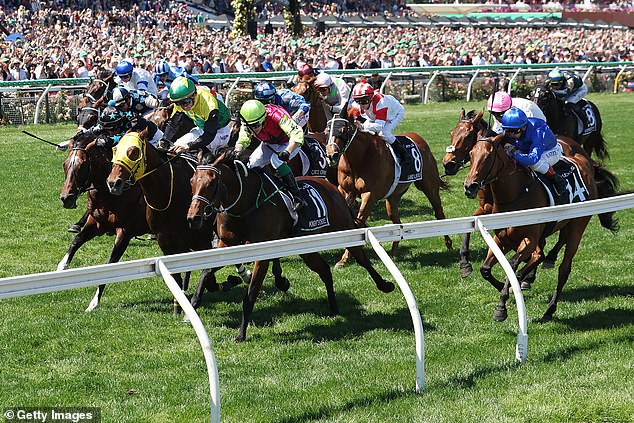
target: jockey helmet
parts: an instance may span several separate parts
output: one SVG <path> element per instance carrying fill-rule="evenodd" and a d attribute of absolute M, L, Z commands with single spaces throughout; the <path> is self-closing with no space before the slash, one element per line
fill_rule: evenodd
<path fill-rule="evenodd" d="M 558 69 L 553 69 L 555 70 L 550 71 L 548 75 L 548 78 L 550 82 L 550 86 L 555 89 L 562 89 L 565 83 L 565 77 L 563 72 L 562 71 Z"/>
<path fill-rule="evenodd" d="M 300 67 L 298 71 L 298 75 L 300 78 L 308 75 L 313 76 L 311 75 L 316 75 L 316 71 L 313 68 L 313 67 L 308 64 L 305 64 Z"/>
<path fill-rule="evenodd" d="M 164 61 L 160 61 L 155 65 L 154 70 L 155 75 L 160 76 L 168 74 L 170 71 L 170 67 L 168 63 Z"/>
<path fill-rule="evenodd" d="M 489 97 L 487 104 L 487 109 L 491 112 L 500 113 L 504 113 L 512 107 L 512 100 L 511 96 L 507 93 L 503 91 L 498 91 L 493 95 Z"/>
<path fill-rule="evenodd" d="M 114 134 L 121 133 L 125 128 L 128 122 L 127 118 L 125 117 L 123 113 L 112 106 L 107 106 L 101 113 L 99 119 L 99 123 L 104 130 L 109 133 Z"/>
<path fill-rule="evenodd" d="M 174 102 L 176 102 L 192 96 L 196 89 L 194 82 L 184 76 L 180 76 L 175 78 L 170 87 L 169 92 L 169 98 Z"/>
<path fill-rule="evenodd" d="M 117 107 L 119 107 L 126 103 L 131 97 L 129 92 L 127 89 L 120 87 L 115 87 L 112 92 L 112 99 Z"/>
<path fill-rule="evenodd" d="M 272 83 L 268 82 L 261 82 L 254 88 L 253 95 L 254 99 L 258 100 L 264 103 L 266 103 L 274 99 L 276 92 L 277 92 L 275 87 Z"/>
<path fill-rule="evenodd" d="M 125 61 L 122 61 L 117 64 L 115 72 L 119 77 L 131 75 L 133 71 L 134 67 L 130 62 L 123 60 Z"/>
<path fill-rule="evenodd" d="M 528 119 L 526 115 L 522 110 L 515 107 L 513 107 L 504 113 L 502 120 L 502 128 L 506 130 L 507 129 L 517 129 L 522 128 L 527 125 Z"/>
<path fill-rule="evenodd" d="M 373 87 L 369 84 L 365 82 L 360 82 L 355 85 L 352 92 L 352 98 L 356 101 L 360 100 L 368 102 L 372 99 L 374 95 L 374 91 Z"/>
<path fill-rule="evenodd" d="M 240 110 L 240 118 L 245 124 L 250 125 L 258 125 L 263 124 L 266 117 L 266 109 L 264 105 L 260 101 L 256 100 L 247 100 L 243 105 Z"/>
<path fill-rule="evenodd" d="M 322 88 L 327 88 L 331 86 L 333 82 L 331 77 L 327 74 L 323 72 L 322 71 L 316 78 L 314 82 L 314 85 L 317 89 Z"/>

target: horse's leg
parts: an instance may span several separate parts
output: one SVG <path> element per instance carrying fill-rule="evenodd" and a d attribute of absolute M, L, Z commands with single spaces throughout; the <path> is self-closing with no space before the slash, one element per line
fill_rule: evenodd
<path fill-rule="evenodd" d="M 533 258 L 533 252 L 539 247 L 528 237 L 521 241 L 514 255 L 509 262 L 512 270 L 515 274 L 520 263 L 532 260 Z M 510 281 L 506 276 L 503 288 L 500 292 L 500 301 L 493 315 L 493 320 L 500 322 L 507 319 L 507 312 L 506 303 L 509 297 Z"/>
<path fill-rule="evenodd" d="M 283 275 L 283 271 L 280 263 L 280 259 L 277 258 L 272 260 L 272 272 L 274 276 L 275 280 L 275 284 L 278 289 L 283 292 L 287 292 L 290 287 L 290 283 L 288 279 Z"/>
<path fill-rule="evenodd" d="M 131 239 L 131 237 L 125 229 L 121 228 L 117 228 L 115 242 L 109 258 L 108 263 L 114 263 L 119 261 L 127 248 Z M 92 311 L 100 305 L 100 301 L 106 286 L 103 284 L 98 286 L 96 293 L 92 300 L 85 311 L 88 312 Z"/>
<path fill-rule="evenodd" d="M 266 261 L 256 261 L 253 268 L 251 281 L 248 289 L 243 299 L 242 315 L 242 319 L 236 340 L 236 342 L 243 342 L 246 338 L 246 332 L 249 321 L 250 321 L 256 299 L 268 270 L 269 261 L 265 260 Z"/>
<path fill-rule="evenodd" d="M 323 258 L 319 253 L 311 253 L 300 255 L 300 256 L 305 263 L 309 268 L 311 270 L 319 275 L 325 286 L 327 294 L 330 311 L 330 316 L 335 316 L 339 314 L 339 311 L 334 291 L 332 274 L 330 268 Z"/>
<path fill-rule="evenodd" d="M 83 226 L 78 234 L 74 236 L 70 246 L 66 254 L 58 264 L 56 271 L 66 270 L 69 266 L 77 250 L 85 243 L 98 235 L 98 231 L 96 221 L 91 217 L 87 223 Z"/>
<path fill-rule="evenodd" d="M 358 228 L 366 226 L 366 222 L 369 216 L 373 210 L 376 204 L 376 199 L 374 195 L 370 192 L 366 192 L 361 194 L 361 204 L 358 211 L 357 216 L 355 219 L 355 226 Z M 350 253 L 348 249 L 346 249 L 340 260 L 336 263 L 335 268 L 343 268 L 349 259 Z"/>
<path fill-rule="evenodd" d="M 373 266 L 362 247 L 358 246 L 356 247 L 350 247 L 350 251 L 353 256 L 359 265 L 366 269 L 375 283 L 377 288 L 381 291 L 386 293 L 394 291 L 394 284 L 384 279 L 380 275 Z"/>
<path fill-rule="evenodd" d="M 563 240 L 560 232 L 557 243 L 555 245 L 551 250 L 546 256 L 543 262 L 542 267 L 544 269 L 550 269 L 554 268 L 556 260 L 560 250 L 565 244 L 565 240 Z"/>
<path fill-rule="evenodd" d="M 562 291 L 570 275 L 572 260 L 576 253 L 580 244 L 581 238 L 591 217 L 586 217 L 574 221 L 578 224 L 569 223 L 562 231 L 566 231 L 566 246 L 563 258 L 558 270 L 558 282 L 556 290 L 550 302 L 546 311 L 542 317 L 542 321 L 551 321 L 557 308 L 557 304 Z"/>
<path fill-rule="evenodd" d="M 401 224 L 399 209 L 401 198 L 403 193 L 395 193 L 386 199 L 386 209 L 387 215 L 391 222 L 395 224 Z M 395 257 L 398 249 L 399 241 L 394 241 L 390 252 L 390 256 Z"/>
<path fill-rule="evenodd" d="M 73 233 L 78 233 L 83 228 L 87 221 L 91 213 L 91 209 L 87 209 L 79 220 L 75 223 L 69 227 L 67 231 Z"/>
<path fill-rule="evenodd" d="M 429 166 L 434 166 L 434 171 L 436 174 L 436 178 L 431 178 L 424 175 L 422 179 L 415 182 L 415 186 L 425 194 L 429 201 L 434 211 L 435 218 L 439 220 L 446 218 L 442 204 L 440 194 L 440 187 L 437 183 L 433 183 L 437 180 L 440 181 L 440 177 L 437 175 L 436 162 L 432 160 Z M 452 250 L 453 246 L 451 238 L 446 234 L 444 237 L 444 243 L 447 249 Z"/>
<path fill-rule="evenodd" d="M 470 249 L 469 251 L 470 239 L 470 233 L 462 234 L 462 240 L 460 249 L 459 254 L 459 266 L 461 277 L 464 278 L 468 277 L 473 271 L 472 265 L 470 262 L 469 258 Z M 491 212 L 490 207 L 490 204 L 488 210 L 485 203 L 481 203 L 477 210 L 474 212 L 473 216 L 477 216 L 485 214 L 489 214 Z"/>
<path fill-rule="evenodd" d="M 198 308 L 203 295 L 205 290 L 212 292 L 219 290 L 223 290 L 225 289 L 220 289 L 216 279 L 215 274 L 218 268 L 212 269 L 207 269 L 202 272 L 198 285 L 195 291 L 190 300 L 190 303 L 194 309 Z"/>
<path fill-rule="evenodd" d="M 236 270 L 242 281 L 242 282 L 246 283 L 250 283 L 251 277 L 251 271 L 243 264 L 239 264 L 235 265 Z"/>
<path fill-rule="evenodd" d="M 173 299 L 173 312 L 174 316 L 179 316 L 182 312 L 182 308 L 175 297 Z M 182 277 L 180 273 L 175 273 L 170 275 L 173 277 L 180 288 L 182 291 L 183 285 L 183 281 Z"/>

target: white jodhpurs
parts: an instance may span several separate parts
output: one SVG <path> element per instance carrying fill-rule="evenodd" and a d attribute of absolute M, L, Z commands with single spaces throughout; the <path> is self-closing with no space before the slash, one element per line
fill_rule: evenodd
<path fill-rule="evenodd" d="M 547 173 L 550 167 L 559 161 L 562 155 L 563 151 L 561 145 L 557 144 L 554 148 L 544 151 L 539 161 L 530 167 L 536 172 L 543 174 Z"/>

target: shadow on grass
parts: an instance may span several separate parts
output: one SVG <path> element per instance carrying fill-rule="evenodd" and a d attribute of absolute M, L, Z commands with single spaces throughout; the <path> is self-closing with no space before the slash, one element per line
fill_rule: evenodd
<path fill-rule="evenodd" d="M 554 318 L 559 322 L 573 329 L 582 331 L 610 329 L 620 327 L 634 325 L 634 314 L 631 309 L 625 309 L 607 308 L 609 309 L 593 311 L 573 319 L 560 319 Z"/>
<path fill-rule="evenodd" d="M 306 412 L 296 416 L 290 417 L 283 417 L 276 421 L 282 423 L 295 423 L 311 421 L 321 421 L 325 419 L 331 418 L 339 414 L 345 413 L 355 409 L 367 407 L 377 404 L 387 404 L 392 401 L 402 398 L 409 397 L 415 397 L 419 395 L 414 392 L 394 390 L 386 390 L 382 394 L 363 397 L 361 397 L 338 406 L 323 406 L 317 410 Z"/>
<path fill-rule="evenodd" d="M 587 286 L 578 288 L 564 289 L 562 294 L 563 300 L 567 302 L 580 302 L 589 300 L 592 301 L 597 301 L 604 298 L 625 297 L 634 297 L 634 286 Z"/>

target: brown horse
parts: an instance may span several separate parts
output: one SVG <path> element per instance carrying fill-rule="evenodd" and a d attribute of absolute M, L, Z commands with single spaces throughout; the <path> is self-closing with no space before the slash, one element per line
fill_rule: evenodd
<path fill-rule="evenodd" d="M 446 175 L 454 175 L 468 163 L 470 159 L 469 153 L 479 137 L 490 136 L 494 135 L 489 126 L 482 118 L 483 112 L 470 111 L 467 115 L 461 108 L 460 119 L 456 126 L 451 132 L 451 143 L 446 150 L 446 154 L 442 160 Z M 468 277 L 472 272 L 472 266 L 469 260 L 469 251 L 470 233 L 463 234 L 459 257 L 459 265 L 462 278 Z M 478 191 L 478 207 L 473 216 L 492 213 L 493 200 L 489 185 Z M 564 155 L 569 156 L 576 154 L 585 154 L 583 149 L 573 140 L 569 138 L 558 136 L 558 140 L 563 149 Z M 544 259 L 542 264 L 542 268 L 553 268 L 559 252 L 563 245 L 562 241 L 557 243 Z M 521 276 L 520 280 L 531 284 L 535 277 L 535 271 Z"/>
<path fill-rule="evenodd" d="M 151 230 L 155 234 L 159 246 L 164 254 L 168 255 L 212 248 L 213 225 L 211 221 L 203 223 L 199 229 L 191 229 L 186 220 L 187 212 L 192 196 L 190 179 L 194 173 L 195 165 L 178 155 L 169 159 L 143 138 L 143 134 L 132 132 L 123 136 L 114 149 L 113 167 L 106 181 L 111 194 L 121 196 L 124 191 L 139 182 L 147 205 L 146 219 Z M 230 276 L 230 280 L 218 287 L 218 289 L 226 290 L 240 283 L 241 279 Z M 243 265 L 236 266 L 240 275 L 245 279 L 251 276 Z M 178 274 L 173 276 L 184 289 L 181 276 Z M 207 270 L 200 275 L 202 281 L 211 273 Z M 180 314 L 180 306 L 174 304 L 174 314 Z"/>
<path fill-rule="evenodd" d="M 117 85 L 114 76 L 114 72 L 109 69 L 99 69 L 97 77 L 91 80 L 91 81 L 82 95 L 82 98 L 78 104 L 78 108 L 81 109 L 89 103 L 95 104 L 100 99 L 107 104 L 107 100 L 111 99 L 112 91 Z"/>
<path fill-rule="evenodd" d="M 544 188 L 529 169 L 519 165 L 508 157 L 503 148 L 503 134 L 493 138 L 479 138 L 470 153 L 471 167 L 464 183 L 465 194 L 470 198 L 474 198 L 482 187 L 490 185 L 493 198 L 493 213 L 505 212 L 549 206 L 549 198 Z M 577 251 L 583 234 L 592 216 L 586 216 L 552 223 L 543 223 L 503 229 L 495 231 L 495 241 L 504 253 L 512 250 L 516 252 L 509 262 L 515 272 L 521 263 L 527 263 L 522 272 L 528 272 L 543 260 L 543 249 L 546 237 L 559 231 L 559 239 L 566 245 L 564 256 L 558 270 L 558 283 L 557 288 L 542 319 L 551 320 L 556 310 L 558 300 L 571 271 L 572 260 Z M 607 170 L 591 160 L 584 154 L 575 154 L 569 158 L 580 169 L 583 182 L 587 188 L 586 200 L 615 196 L 618 183 L 617 178 Z M 480 270 L 483 277 L 501 292 L 500 301 L 493 316 L 495 321 L 504 321 L 507 317 L 506 302 L 509 296 L 509 279 L 503 284 L 493 276 L 491 269 L 497 261 L 490 249 Z M 599 214 L 601 225 L 615 233 L 618 229 L 618 225 L 613 212 Z M 578 190 L 573 188 L 573 194 L 578 195 Z"/>
<path fill-rule="evenodd" d="M 595 104 L 587 100 L 591 107 L 593 112 L 594 124 L 595 130 L 585 135 L 578 132 L 577 119 L 566 104 L 557 98 L 552 90 L 548 87 L 543 85 L 539 85 L 531 92 L 530 99 L 535 102 L 544 113 L 549 126 L 555 134 L 565 136 L 573 139 L 581 145 L 590 157 L 594 152 L 598 158 L 602 160 L 609 158 L 606 142 L 601 133 L 602 127 L 602 121 L 600 113 Z"/>
<path fill-rule="evenodd" d="M 303 96 L 308 103 L 310 103 L 311 107 L 309 118 L 308 127 L 310 132 L 322 133 L 326 128 L 327 118 L 323 101 L 318 91 L 314 87 L 312 83 L 313 78 L 308 81 L 299 81 L 292 89 L 292 91 Z"/>
<path fill-rule="evenodd" d="M 257 242 L 286 238 L 298 234 L 274 179 L 253 170 L 248 170 L 244 164 L 236 160 L 231 152 L 227 151 L 215 159 L 210 155 L 203 157 L 192 179 L 194 195 L 188 213 L 188 219 L 194 226 L 202 221 L 205 209 L 211 207 L 218 212 L 219 247 L 239 245 L 244 243 Z M 298 180 L 310 186 L 321 198 L 329 225 L 310 233 L 316 233 L 351 229 L 355 227 L 354 220 L 343 198 L 334 186 L 322 179 L 307 177 L 303 177 Z M 252 279 L 243 301 L 242 320 L 236 341 L 245 341 L 247 326 L 252 314 L 255 302 L 268 268 L 268 260 L 254 263 Z M 328 265 L 318 252 L 300 255 L 311 270 L 319 274 L 326 288 L 331 316 L 339 313 L 334 292 L 332 274 Z M 350 247 L 351 251 L 358 263 L 366 269 L 374 281 L 378 289 L 384 292 L 391 292 L 394 288 L 394 284 L 383 279 L 374 268 L 361 247 Z M 201 283 L 192 299 L 192 304 L 197 304 L 210 279 Z"/>
<path fill-rule="evenodd" d="M 361 204 L 356 217 L 356 223 L 360 226 L 364 226 L 368 218 L 379 200 L 386 198 L 386 209 L 389 219 L 396 224 L 400 224 L 399 206 L 402 197 L 412 183 L 399 183 L 388 197 L 388 193 L 394 181 L 394 160 L 384 140 L 379 136 L 362 131 L 356 124 L 351 110 L 346 119 L 339 117 L 329 122 L 329 140 L 327 146 L 327 153 L 331 166 L 337 166 L 339 190 L 345 197 L 350 207 L 355 209 L 357 196 L 361 198 Z M 417 159 L 422 167 L 423 178 L 413 183 L 417 189 L 423 192 L 430 201 L 437 219 L 445 219 L 439 191 L 447 188 L 447 183 L 440 178 L 436 162 L 426 141 L 417 134 L 410 132 L 401 135 L 408 137 L 416 144 L 421 155 Z M 451 237 L 444 235 L 445 244 L 448 249 L 452 248 Z M 399 242 L 397 241 L 392 244 L 391 254 L 396 255 Z M 348 258 L 347 251 L 338 263 L 339 267 L 344 265 Z"/>
<path fill-rule="evenodd" d="M 106 184 L 106 179 L 111 170 L 112 149 L 98 146 L 96 141 L 87 136 L 79 136 L 72 140 L 69 146 L 69 152 L 64 164 L 65 179 L 60 196 L 64 208 L 73 209 L 77 206 L 77 199 L 81 193 L 86 192 L 88 197 L 87 204 L 87 220 L 73 240 L 66 254 L 58 265 L 57 270 L 63 270 L 68 268 L 76 252 L 84 243 L 104 234 L 115 234 L 115 242 L 107 263 L 119 261 L 133 237 L 147 233 L 149 229 L 145 218 L 146 207 L 140 187 L 133 187 L 118 197 L 111 195 Z M 101 284 L 86 311 L 91 311 L 99 305 L 105 286 Z"/>

